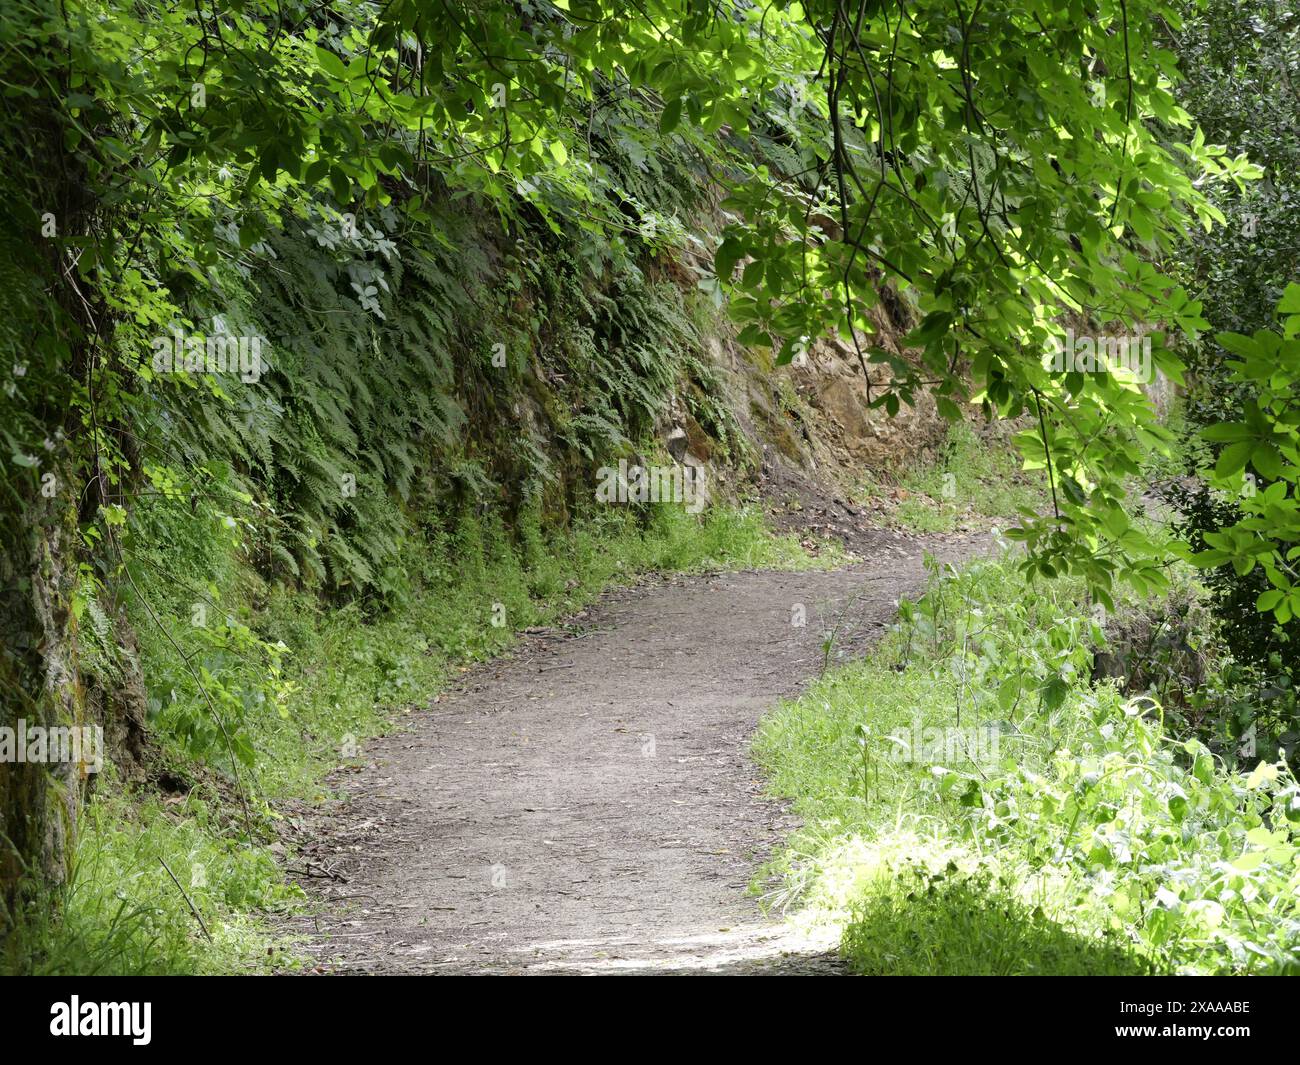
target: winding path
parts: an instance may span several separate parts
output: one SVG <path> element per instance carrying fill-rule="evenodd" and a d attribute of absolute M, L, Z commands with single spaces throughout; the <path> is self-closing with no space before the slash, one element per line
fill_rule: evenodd
<path fill-rule="evenodd" d="M 898 596 L 916 593 L 924 582 L 923 551 L 954 561 L 975 551 L 975 537 L 912 538 L 881 533 L 867 561 L 836 572 L 749 572 L 653 579 L 609 593 L 562 628 L 526 636 L 510 655 L 474 668 L 399 731 L 368 745 L 363 768 L 332 779 L 344 797 L 310 813 L 304 837 L 313 841 L 300 858 L 316 874 L 301 881 L 320 906 L 299 930 L 322 971 L 392 973 L 683 972 L 797 972 L 834 970 L 833 944 L 797 943 L 745 891 L 757 866 L 795 823 L 780 803 L 767 798 L 748 749 L 756 724 L 780 697 L 796 694 L 823 666 L 823 633 L 835 626 L 834 657 L 858 653 L 892 621 Z M 791 624 L 803 605 L 807 625 Z"/>

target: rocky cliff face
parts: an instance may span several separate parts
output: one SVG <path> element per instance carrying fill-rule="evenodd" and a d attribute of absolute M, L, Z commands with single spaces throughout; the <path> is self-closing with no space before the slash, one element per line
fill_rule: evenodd
<path fill-rule="evenodd" d="M 889 383 L 889 367 L 869 363 L 870 391 L 853 347 L 835 338 L 812 343 L 804 359 L 786 366 L 775 366 L 770 352 L 750 349 L 740 344 L 721 320 L 702 340 L 709 364 L 719 369 L 720 397 L 742 431 L 749 461 L 719 471 L 719 479 L 737 488 L 754 484 L 774 507 L 844 498 L 868 475 L 888 484 L 917 463 L 926 461 L 945 437 L 946 425 L 930 395 L 918 396 L 916 407 L 905 406 L 893 417 L 869 404 Z M 707 461 L 720 449 L 676 399 L 656 428 L 667 446 L 674 437 L 688 440 L 690 453 Z M 907 354 L 899 342 L 911 325 L 902 312 L 900 321 L 879 307 L 872 319 L 876 329 L 869 342 L 904 358 Z"/>

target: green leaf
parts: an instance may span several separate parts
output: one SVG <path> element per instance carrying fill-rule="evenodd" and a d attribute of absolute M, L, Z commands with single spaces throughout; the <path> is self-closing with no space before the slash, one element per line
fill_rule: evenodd
<path fill-rule="evenodd" d="M 1250 851 L 1233 860 L 1230 864 L 1235 868 L 1243 872 L 1250 872 L 1260 867 L 1266 859 L 1267 855 L 1265 851 Z"/>
<path fill-rule="evenodd" d="M 1283 600 L 1285 593 L 1277 589 L 1269 589 L 1259 595 L 1256 602 L 1256 609 L 1261 612 L 1267 612 L 1272 610 Z"/>
<path fill-rule="evenodd" d="M 347 69 L 342 60 L 335 53 L 317 45 L 316 50 L 317 61 L 322 69 L 337 80 L 344 81 L 348 80 Z"/>
<path fill-rule="evenodd" d="M 962 412 L 959 406 L 950 399 L 944 396 L 936 396 L 936 403 L 939 413 L 946 419 L 953 422 L 961 421 L 962 416 Z"/>
<path fill-rule="evenodd" d="M 1248 439 L 1252 436 L 1250 429 L 1242 422 L 1225 422 L 1211 425 L 1202 429 L 1201 434 L 1204 439 L 1214 442 L 1230 442 Z"/>
<path fill-rule="evenodd" d="M 680 97 L 668 101 L 660 115 L 659 128 L 661 133 L 666 134 L 670 133 L 676 128 L 680 121 L 682 113 L 682 101 Z"/>
<path fill-rule="evenodd" d="M 1167 806 L 1170 814 L 1174 821 L 1181 822 L 1186 819 L 1189 807 L 1186 797 L 1182 795 L 1172 795 L 1168 800 Z"/>
<path fill-rule="evenodd" d="M 714 262 L 716 274 L 720 281 L 729 282 L 734 271 L 735 265 L 744 253 L 744 247 L 739 241 L 732 237 L 728 237 L 722 243 L 715 254 Z"/>
<path fill-rule="evenodd" d="M 1278 314 L 1293 314 L 1300 313 L 1300 283 L 1293 282 L 1288 284 L 1277 306 Z"/>
<path fill-rule="evenodd" d="M 1246 462 L 1252 451 L 1253 444 L 1248 441 L 1230 445 L 1223 449 L 1215 466 L 1215 476 L 1221 480 L 1226 480 L 1243 470 Z"/>
<path fill-rule="evenodd" d="M 1216 335 L 1216 340 L 1225 350 L 1245 358 L 1258 358 L 1262 353 L 1258 344 L 1254 339 L 1235 332 L 1221 332 Z"/>
<path fill-rule="evenodd" d="M 349 205 L 352 200 L 352 186 L 347 174 L 338 167 L 333 167 L 330 172 L 330 182 L 337 203 L 341 206 Z"/>
<path fill-rule="evenodd" d="M 1270 480 L 1274 480 L 1281 476 L 1283 468 L 1282 460 L 1275 448 L 1266 444 L 1255 448 L 1251 453 L 1251 463 L 1264 477 Z"/>

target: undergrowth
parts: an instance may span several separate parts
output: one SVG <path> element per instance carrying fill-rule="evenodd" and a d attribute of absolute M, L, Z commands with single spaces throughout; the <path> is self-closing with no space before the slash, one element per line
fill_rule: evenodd
<path fill-rule="evenodd" d="M 785 703 L 762 724 L 755 749 L 776 794 L 792 799 L 806 823 L 767 871 L 777 877 L 768 902 L 794 911 L 794 921 L 840 928 L 844 953 L 856 971 L 1293 973 L 1300 970 L 1300 787 L 1285 761 L 1252 760 L 1239 768 L 1175 725 L 1157 701 L 1092 677 L 1093 653 L 1106 642 L 1103 623 L 1070 580 L 1028 583 L 1014 560 L 975 563 L 960 573 L 936 567 L 929 592 L 917 602 L 903 605 L 900 624 L 868 659 L 828 674 L 799 699 Z"/>
<path fill-rule="evenodd" d="M 278 964 L 277 945 L 262 916 L 294 906 L 301 892 L 286 881 L 271 849 L 251 846 L 226 831 L 221 800 L 197 796 L 141 797 L 112 782 L 102 782 L 99 794 L 82 810 L 84 821 L 70 877 L 51 906 L 35 905 L 6 944 L 5 971 L 41 975 L 152 975 L 263 972 Z"/>

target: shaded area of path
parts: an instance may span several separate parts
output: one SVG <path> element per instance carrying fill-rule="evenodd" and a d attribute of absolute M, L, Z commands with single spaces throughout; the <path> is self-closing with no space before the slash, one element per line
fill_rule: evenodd
<path fill-rule="evenodd" d="M 823 667 L 825 630 L 836 629 L 832 659 L 857 654 L 893 620 L 898 596 L 915 594 L 924 585 L 923 551 L 953 562 L 984 549 L 983 537 L 911 537 L 881 533 L 867 561 L 836 572 L 753 572 L 655 579 L 608 594 L 566 626 L 527 637 L 511 655 L 475 668 L 401 730 L 369 745 L 362 768 L 333 778 L 344 797 L 306 815 L 300 863 L 315 874 L 302 880 L 320 911 L 296 927 L 324 971 L 391 973 L 677 972 L 817 972 L 836 968 L 829 944 L 794 943 L 744 892 L 757 866 L 795 823 L 780 803 L 766 798 L 748 750 L 758 720 L 783 696 L 795 694 Z M 802 605 L 807 625 L 793 624 Z"/>

